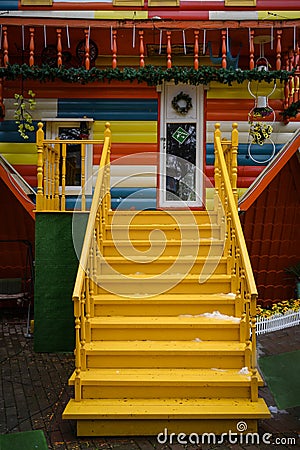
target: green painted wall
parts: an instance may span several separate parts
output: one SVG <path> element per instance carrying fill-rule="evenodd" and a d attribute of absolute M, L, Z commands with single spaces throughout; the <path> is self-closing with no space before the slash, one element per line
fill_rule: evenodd
<path fill-rule="evenodd" d="M 69 352 L 74 350 L 74 318 L 72 298 L 73 289 L 78 267 L 78 259 L 73 245 L 72 230 L 73 213 L 50 213 L 36 213 L 35 293 L 34 312 L 34 348 L 36 352 Z M 88 217 L 88 213 L 76 213 L 76 219 L 77 235 L 77 241 L 82 245 Z"/>

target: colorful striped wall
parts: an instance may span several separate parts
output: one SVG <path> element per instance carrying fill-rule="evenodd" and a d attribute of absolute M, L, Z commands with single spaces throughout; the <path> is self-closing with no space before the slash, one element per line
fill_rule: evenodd
<path fill-rule="evenodd" d="M 35 123 L 42 118 L 77 118 L 85 116 L 94 119 L 92 130 L 94 139 L 102 139 L 105 121 L 110 121 L 113 135 L 112 158 L 112 187 L 113 207 L 118 206 L 124 197 L 134 194 L 136 206 L 142 204 L 152 208 L 156 208 L 156 195 L 159 142 L 159 96 L 155 88 L 135 85 L 121 86 L 116 85 L 107 89 L 89 88 L 81 87 L 75 92 L 70 86 L 63 97 L 63 89 L 54 87 L 50 92 L 58 92 L 58 98 L 40 98 L 45 92 L 45 87 L 36 90 L 37 108 L 32 112 Z M 245 84 L 230 87 L 212 83 L 207 93 L 206 152 L 206 174 L 212 181 L 214 159 L 213 140 L 214 124 L 220 122 L 223 135 L 230 140 L 232 122 L 237 121 L 239 125 L 238 186 L 242 192 L 252 183 L 265 166 L 273 149 L 271 144 L 251 146 L 251 154 L 259 163 L 252 160 L 248 155 L 249 137 L 248 113 L 254 103 Z M 20 137 L 13 119 L 14 99 L 5 99 L 6 116 L 4 121 L 0 122 L 0 151 L 16 168 L 29 184 L 36 188 L 36 153 L 34 133 L 30 133 L 30 137 L 26 142 Z M 299 123 L 291 121 L 287 126 L 277 120 L 274 125 L 273 138 L 276 154 L 298 127 Z M 281 98 L 283 98 L 282 86 L 278 86 L 269 103 L 275 110 L 277 119 L 282 108 Z M 100 147 L 95 145 L 93 151 L 93 166 L 95 174 L 100 158 Z M 140 189 L 144 191 L 136 194 Z"/>
<path fill-rule="evenodd" d="M 147 0 L 142 7 L 132 4 L 127 7 L 114 6 L 112 0 L 90 0 L 86 2 L 84 10 L 82 10 L 82 0 L 54 0 L 51 6 L 40 9 L 40 5 L 22 6 L 20 1 L 16 0 L 2 0 L 1 7 L 3 11 L 8 11 L 13 15 L 22 15 L 22 17 L 42 17 L 63 18 L 70 19 L 74 18 L 89 19 L 111 19 L 115 20 L 130 19 L 141 20 L 150 19 L 158 15 L 164 19 L 195 20 L 234 20 L 278 20 L 278 15 L 284 18 L 295 19 L 300 17 L 299 6 L 297 0 L 289 0 L 282 2 L 279 0 L 257 0 L 256 7 L 246 6 L 241 9 L 238 4 L 231 6 L 226 6 L 224 0 L 209 0 L 204 2 L 195 0 L 181 0 L 178 8 L 162 6 L 163 7 L 149 7 Z M 273 15 L 267 14 L 271 10 Z M 135 14 L 131 14 L 134 10 Z"/>

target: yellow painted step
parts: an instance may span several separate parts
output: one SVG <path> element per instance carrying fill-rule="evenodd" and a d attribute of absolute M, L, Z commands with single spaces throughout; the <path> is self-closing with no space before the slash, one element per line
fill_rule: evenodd
<path fill-rule="evenodd" d="M 131 257 L 135 256 L 140 257 L 140 256 L 151 257 L 155 259 L 163 256 L 186 257 L 190 256 L 194 257 L 201 256 L 206 256 L 210 253 L 215 256 L 222 256 L 224 244 L 222 241 L 218 240 L 204 239 L 199 240 L 167 240 L 167 242 L 160 240 L 135 240 L 133 243 L 126 239 L 117 241 L 117 243 L 112 240 L 103 240 L 103 254 L 105 257 L 118 256 Z"/>
<path fill-rule="evenodd" d="M 82 390 L 82 398 L 158 398 L 162 397 L 175 398 L 181 397 L 198 398 L 202 397 L 209 398 L 226 398 L 235 396 L 246 398 L 250 398 L 250 389 L 251 379 L 250 374 L 241 374 L 238 369 L 226 369 L 228 370 L 214 368 L 210 369 L 157 369 L 98 369 L 82 371 L 80 375 Z M 69 385 L 75 385 L 75 370 L 69 381 Z M 259 377 L 259 386 L 263 386 L 263 380 Z"/>
<path fill-rule="evenodd" d="M 152 276 L 144 274 L 131 276 L 113 275 L 102 275 L 97 278 L 98 290 L 99 293 L 106 291 L 120 295 L 132 294 L 149 295 L 147 296 L 155 295 L 166 292 L 181 294 L 188 293 L 211 294 L 221 292 L 229 293 L 231 289 L 231 279 L 230 275 L 213 275 L 204 283 L 199 283 L 199 275 L 191 275 L 183 276 L 179 273 L 172 275 L 162 275 Z"/>
<path fill-rule="evenodd" d="M 165 225 L 170 224 L 192 224 L 197 223 L 198 225 L 207 224 L 216 224 L 217 215 L 215 212 L 199 211 L 193 211 L 189 210 L 185 211 L 176 211 L 172 210 L 166 211 L 161 211 L 158 210 L 154 211 L 110 211 L 108 215 L 108 223 L 117 222 L 120 224 L 126 224 L 130 223 L 133 225 L 138 225 L 161 224 Z"/>
<path fill-rule="evenodd" d="M 77 435 L 113 436 L 122 435 L 157 435 L 167 429 L 167 433 L 210 433 L 221 434 L 230 431 L 237 432 L 236 426 L 238 421 L 242 420 L 246 422 L 248 432 L 257 432 L 257 419 L 265 419 L 270 417 L 270 413 L 262 398 L 256 402 L 237 397 L 222 399 L 186 399 L 182 398 L 174 399 L 170 398 L 154 399 L 87 399 L 77 402 L 70 400 L 63 414 L 63 419 L 77 419 Z"/>
<path fill-rule="evenodd" d="M 126 298 L 111 294 L 100 294 L 95 296 L 94 301 L 94 310 L 95 316 L 100 315 L 105 316 L 105 315 L 151 316 L 154 314 L 162 316 L 170 316 L 184 314 L 190 314 L 194 315 L 201 314 L 208 312 L 218 311 L 223 314 L 230 315 L 236 315 L 236 307 L 238 304 L 234 294 L 213 294 L 209 295 L 195 294 L 165 294 L 152 297 L 140 298 L 134 297 Z"/>
<path fill-rule="evenodd" d="M 197 317 L 184 314 L 183 315 L 171 317 L 163 317 L 155 316 L 139 317 L 119 316 L 109 317 L 105 316 L 101 317 L 95 317 L 90 320 L 91 328 L 91 337 L 92 341 L 96 341 L 103 340 L 107 341 L 128 340 L 172 340 L 176 337 L 177 340 L 182 340 L 191 341 L 195 340 L 210 341 L 222 340 L 227 341 L 240 339 L 240 323 L 239 319 L 235 318 L 224 320 L 205 317 Z"/>
<path fill-rule="evenodd" d="M 135 262 L 120 256 L 111 257 L 107 256 L 102 264 L 100 269 L 102 274 L 109 274 L 115 271 L 119 273 L 135 275 L 139 273 L 152 274 L 160 274 L 166 271 L 173 272 L 197 274 L 199 275 L 202 271 L 205 263 L 205 273 L 226 274 L 227 270 L 227 258 L 223 257 L 222 258 L 212 257 L 208 258 L 204 257 L 199 257 L 195 258 L 191 257 L 181 257 L 176 260 L 172 257 L 161 257 L 153 261 L 153 258 L 142 256 L 135 256 Z"/>
<path fill-rule="evenodd" d="M 112 226 L 106 227 L 106 239 L 113 239 L 117 240 L 128 239 L 132 240 L 137 239 L 154 239 L 155 235 L 160 239 L 179 239 L 183 238 L 188 239 L 200 239 L 213 237 L 220 240 L 220 228 L 216 225 L 204 224 L 198 228 L 197 224 L 192 225 L 178 224 L 158 224 L 126 225 L 118 225 L 117 223 Z"/>
<path fill-rule="evenodd" d="M 199 342 L 193 341 L 97 341 L 85 345 L 84 352 L 86 356 L 86 368 L 149 368 L 153 367 L 160 368 L 208 368 L 215 367 L 223 369 L 249 367 L 251 362 L 245 357 L 245 351 L 246 345 L 242 343 L 229 341 L 203 341 Z"/>

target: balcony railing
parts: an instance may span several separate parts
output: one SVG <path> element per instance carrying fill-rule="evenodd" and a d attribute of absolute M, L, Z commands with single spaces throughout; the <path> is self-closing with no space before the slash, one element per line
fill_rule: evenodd
<path fill-rule="evenodd" d="M 107 121 L 105 125 L 104 140 L 60 140 L 62 139 L 48 140 L 44 139 L 43 123 L 39 122 L 36 136 L 37 152 L 37 184 L 36 207 L 36 211 L 66 211 L 67 177 L 67 144 L 73 145 L 76 144 L 80 145 L 80 194 L 79 194 L 82 212 L 86 210 L 86 177 L 85 168 L 86 164 L 87 146 L 94 144 L 104 146 L 105 138 L 109 138 L 108 153 L 108 161 L 110 157 L 110 135 L 111 137 L 110 125 Z"/>

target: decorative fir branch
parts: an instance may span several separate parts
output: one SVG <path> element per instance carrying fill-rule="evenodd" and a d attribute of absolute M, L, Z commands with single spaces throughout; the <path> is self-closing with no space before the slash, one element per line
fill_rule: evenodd
<path fill-rule="evenodd" d="M 282 112 L 280 114 L 284 117 L 282 118 L 286 119 L 293 117 L 296 117 L 297 115 L 300 111 L 300 100 L 296 102 L 294 102 L 287 108 Z"/>
<path fill-rule="evenodd" d="M 198 70 L 188 67 L 173 67 L 168 69 L 149 65 L 142 68 L 135 68 L 129 67 L 112 69 L 112 68 L 101 69 L 94 67 L 88 70 L 82 67 L 77 68 L 55 67 L 50 67 L 49 65 L 35 66 L 21 65 L 15 64 L 0 68 L 0 78 L 4 78 L 7 80 L 15 80 L 23 77 L 24 80 L 37 80 L 41 82 L 46 82 L 58 80 L 69 83 L 77 83 L 86 84 L 94 82 L 109 82 L 113 80 L 131 82 L 136 81 L 140 83 L 144 82 L 152 86 L 161 84 L 164 81 L 173 81 L 177 84 L 182 83 L 194 85 L 206 84 L 214 81 L 231 86 L 233 82 L 242 83 L 247 80 L 265 81 L 269 83 L 275 81 L 287 81 L 294 71 L 260 71 L 255 68 L 251 70 L 231 69 L 218 68 L 210 66 L 201 66 Z"/>

